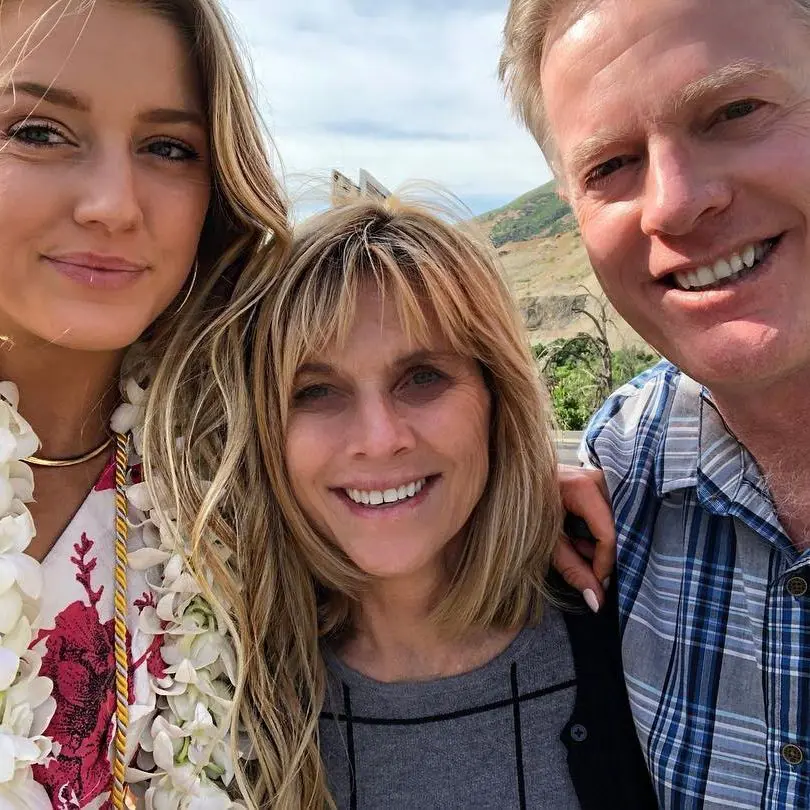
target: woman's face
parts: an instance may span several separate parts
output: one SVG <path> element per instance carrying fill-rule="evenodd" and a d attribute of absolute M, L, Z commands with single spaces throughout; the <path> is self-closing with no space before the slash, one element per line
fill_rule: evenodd
<path fill-rule="evenodd" d="M 308 359 L 297 371 L 286 438 L 286 462 L 294 494 L 309 520 L 365 573 L 384 579 L 409 577 L 441 565 L 452 540 L 458 536 L 482 495 L 488 476 L 490 396 L 477 362 L 454 353 L 434 325 L 426 345 L 416 345 L 409 340 L 393 307 L 383 307 L 378 292 L 370 289 L 360 298 L 355 321 L 345 345 Z"/>
<path fill-rule="evenodd" d="M 194 67 L 182 36 L 167 20 L 134 4 L 98 1 L 91 13 L 77 12 L 73 1 L 66 15 L 62 4 L 47 14 L 37 29 L 27 55 L 14 67 L 7 87 L 0 95 L 0 333 L 17 342 L 50 342 L 81 350 L 115 350 L 131 344 L 178 295 L 192 268 L 210 197 L 207 125 Z M 19 40 L 50 5 L 50 0 L 4 3 L 0 29 L 0 55 L 6 65 L 14 63 Z"/>

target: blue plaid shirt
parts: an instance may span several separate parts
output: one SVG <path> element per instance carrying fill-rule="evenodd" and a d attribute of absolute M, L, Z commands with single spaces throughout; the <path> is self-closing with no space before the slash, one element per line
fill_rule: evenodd
<path fill-rule="evenodd" d="M 729 432 L 706 391 L 665 361 L 616 392 L 593 418 L 584 441 L 589 462 L 604 470 L 613 503 L 619 541 L 617 570 L 624 664 L 632 711 L 662 808 L 766 808 L 776 810 L 810 807 L 810 551 L 798 552 L 781 526 L 760 471 L 747 451 Z"/>

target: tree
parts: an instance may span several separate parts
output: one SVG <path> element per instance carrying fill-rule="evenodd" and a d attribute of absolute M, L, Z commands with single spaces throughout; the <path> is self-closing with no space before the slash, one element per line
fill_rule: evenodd
<path fill-rule="evenodd" d="M 613 350 L 608 337 L 608 328 L 611 322 L 606 300 L 585 290 L 584 303 L 575 306 L 572 311 L 585 316 L 593 325 L 595 333 L 581 332 L 569 339 L 557 339 L 546 345 L 539 344 L 534 347 L 534 353 L 549 388 L 557 422 L 562 430 L 582 430 L 595 410 L 614 389 L 657 361 L 658 356 L 649 350 L 632 347 Z"/>
<path fill-rule="evenodd" d="M 604 296 L 597 297 L 586 288 L 581 286 L 586 295 L 584 304 L 574 306 L 572 311 L 577 314 L 581 314 L 590 320 L 594 326 L 595 334 L 581 332 L 577 337 L 581 339 L 590 341 L 600 361 L 593 372 L 596 388 L 596 397 L 598 401 L 602 401 L 614 390 L 615 386 L 613 367 L 613 356 L 608 336 L 608 326 L 614 324 L 608 314 L 607 303 Z"/>

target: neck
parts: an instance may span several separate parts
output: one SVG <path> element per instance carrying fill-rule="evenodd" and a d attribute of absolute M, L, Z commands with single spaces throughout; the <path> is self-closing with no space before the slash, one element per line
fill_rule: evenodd
<path fill-rule="evenodd" d="M 487 629 L 473 629 L 461 634 L 440 625 L 430 617 L 438 597 L 448 588 L 449 580 L 443 565 L 406 578 L 379 580 L 370 587 L 359 607 L 351 636 L 344 641 L 339 651 L 341 657 L 350 666 L 377 680 L 387 682 L 424 680 L 460 674 L 484 664 L 500 652 L 518 632 Z"/>
<path fill-rule="evenodd" d="M 108 433 L 109 418 L 119 399 L 118 376 L 123 351 L 100 352 L 79 351 L 40 341 L 14 340 L 0 342 L 0 379 L 14 381 L 20 392 L 20 413 L 33 427 L 42 444 L 39 454 L 47 458 L 69 458 L 92 450 L 104 441 Z"/>
<path fill-rule="evenodd" d="M 765 386 L 738 388 L 732 391 L 712 390 L 712 396 L 722 416 L 739 441 L 744 444 L 756 461 L 767 481 L 781 520 L 796 544 L 804 545 L 804 539 L 810 529 L 810 493 L 810 464 L 810 436 L 803 428 L 810 419 L 810 370 Z"/>

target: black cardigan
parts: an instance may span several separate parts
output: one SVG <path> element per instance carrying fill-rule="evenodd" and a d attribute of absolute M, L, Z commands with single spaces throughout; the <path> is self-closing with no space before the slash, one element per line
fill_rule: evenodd
<path fill-rule="evenodd" d="M 561 733 L 561 738 L 568 751 L 568 764 L 572 782 L 583 810 L 657 810 L 658 805 L 632 719 L 622 670 L 616 589 L 612 587 L 607 596 L 607 602 L 597 615 L 587 609 L 579 596 L 566 589 L 566 602 L 579 603 L 583 609 L 563 610 L 572 650 L 577 681 L 575 705 L 571 718 Z M 559 593 L 562 589 L 558 584 L 554 589 Z"/>

